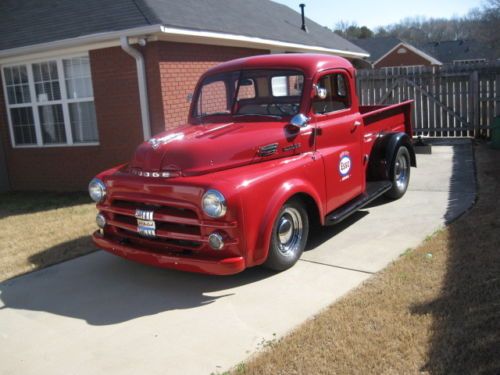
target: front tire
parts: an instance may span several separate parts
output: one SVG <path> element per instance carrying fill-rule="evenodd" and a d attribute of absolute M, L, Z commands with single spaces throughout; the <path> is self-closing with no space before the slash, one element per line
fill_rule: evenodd
<path fill-rule="evenodd" d="M 268 257 L 264 265 L 266 267 L 276 271 L 283 271 L 291 267 L 298 261 L 304 250 L 307 241 L 309 229 L 309 218 L 302 202 L 297 199 L 292 199 L 285 203 L 278 214 L 273 226 Z"/>
<path fill-rule="evenodd" d="M 409 184 L 411 167 L 410 160 L 410 154 L 406 146 L 401 146 L 398 150 L 394 159 L 391 165 L 390 172 L 392 187 L 385 195 L 387 197 L 391 199 L 399 199 L 405 194 Z"/>

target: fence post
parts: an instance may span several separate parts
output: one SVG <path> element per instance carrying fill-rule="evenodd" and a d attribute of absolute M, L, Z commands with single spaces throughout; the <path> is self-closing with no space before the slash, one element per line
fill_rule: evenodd
<path fill-rule="evenodd" d="M 470 122 L 473 127 L 474 131 L 474 137 L 478 138 L 480 134 L 479 107 L 479 74 L 477 69 L 470 74 L 469 81 L 469 116 Z"/>

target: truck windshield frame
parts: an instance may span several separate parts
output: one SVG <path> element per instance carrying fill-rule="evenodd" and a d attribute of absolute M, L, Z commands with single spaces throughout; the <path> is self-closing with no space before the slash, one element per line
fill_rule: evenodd
<path fill-rule="evenodd" d="M 302 71 L 294 69 L 249 69 L 219 73 L 205 77 L 194 96 L 194 103 L 192 111 L 192 117 L 201 120 L 209 118 L 216 118 L 228 116 L 241 118 L 246 116 L 260 118 L 271 118 L 280 119 L 286 117 L 291 117 L 299 112 L 302 102 L 305 77 Z"/>

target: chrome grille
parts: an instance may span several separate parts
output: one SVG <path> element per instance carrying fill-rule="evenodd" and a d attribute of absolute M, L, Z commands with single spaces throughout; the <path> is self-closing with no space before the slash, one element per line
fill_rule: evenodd
<path fill-rule="evenodd" d="M 187 248 L 192 249 L 200 247 L 202 243 L 200 221 L 195 211 L 184 207 L 178 207 L 172 204 L 167 205 L 153 204 L 146 202 L 131 201 L 121 199 L 119 200 L 114 200 L 110 206 L 99 206 L 100 210 L 106 213 L 108 217 L 107 221 L 110 228 L 116 235 L 129 239 L 146 240 L 149 244 L 153 244 L 170 249 L 178 249 L 182 250 Z"/>

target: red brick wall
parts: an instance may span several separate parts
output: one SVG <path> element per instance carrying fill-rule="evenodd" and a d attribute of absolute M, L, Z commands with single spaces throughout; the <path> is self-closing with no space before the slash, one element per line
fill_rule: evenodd
<path fill-rule="evenodd" d="M 269 50 L 261 50 L 218 46 L 214 46 L 168 42 L 157 42 L 159 45 L 158 49 L 160 64 L 161 86 L 163 98 L 163 106 L 167 129 L 186 123 L 190 104 L 187 100 L 187 95 L 193 92 L 196 84 L 200 76 L 211 67 L 219 63 L 233 59 L 248 56 L 260 54 L 268 54 Z"/>
<path fill-rule="evenodd" d="M 149 109 L 150 113 L 151 133 L 153 135 L 165 130 L 165 125 L 162 94 L 162 85 L 159 66 L 159 51 L 160 45 L 157 41 L 152 43 L 148 43 L 146 47 L 140 49 L 141 50 L 145 59 L 148 91 Z"/>
<path fill-rule="evenodd" d="M 390 67 L 397 66 L 401 66 L 422 65 L 427 66 L 431 65 L 429 61 L 417 54 L 404 47 L 407 52 L 402 54 L 398 54 L 396 50 L 387 56 L 375 65 L 375 68 Z"/>
<path fill-rule="evenodd" d="M 118 47 L 89 51 L 100 146 L 27 148 L 12 148 L 8 131 L 7 117 L 3 97 L 3 90 L 0 90 L 0 141 L 3 141 L 7 162 L 10 182 L 12 190 L 57 190 L 62 191 L 85 190 L 90 179 L 100 171 L 129 160 L 135 148 L 143 139 L 135 60 Z M 187 119 L 189 104 L 186 99 L 187 95 L 193 91 L 199 76 L 209 68 L 223 61 L 256 54 L 265 54 L 270 51 L 165 42 L 152 42 L 142 49 L 146 62 L 147 78 L 152 134 L 185 123 Z"/>
<path fill-rule="evenodd" d="M 0 152 L 4 153 L 0 157 L 0 168 L 4 169 L 2 173 L 7 174 L 7 181 L 9 174 L 9 168 L 7 158 L 6 151 L 10 146 L 10 137 L 8 129 L 8 122 L 6 109 L 4 97 L 3 83 L 0 73 L 0 142 L 2 143 L 2 147 L 0 147 Z M 7 188 L 11 188 L 8 185 Z M 9 183 L 10 186 L 10 180 Z"/>
<path fill-rule="evenodd" d="M 90 179 L 98 172 L 128 160 L 136 146 L 143 139 L 139 104 L 135 60 L 117 47 L 105 49 L 90 51 L 91 69 L 100 146 L 92 146 L 27 148 L 12 148 L 8 134 L 8 128 L 4 100 L 0 106 L 0 128 L 7 159 L 11 189 L 16 190 L 85 190 Z"/>

